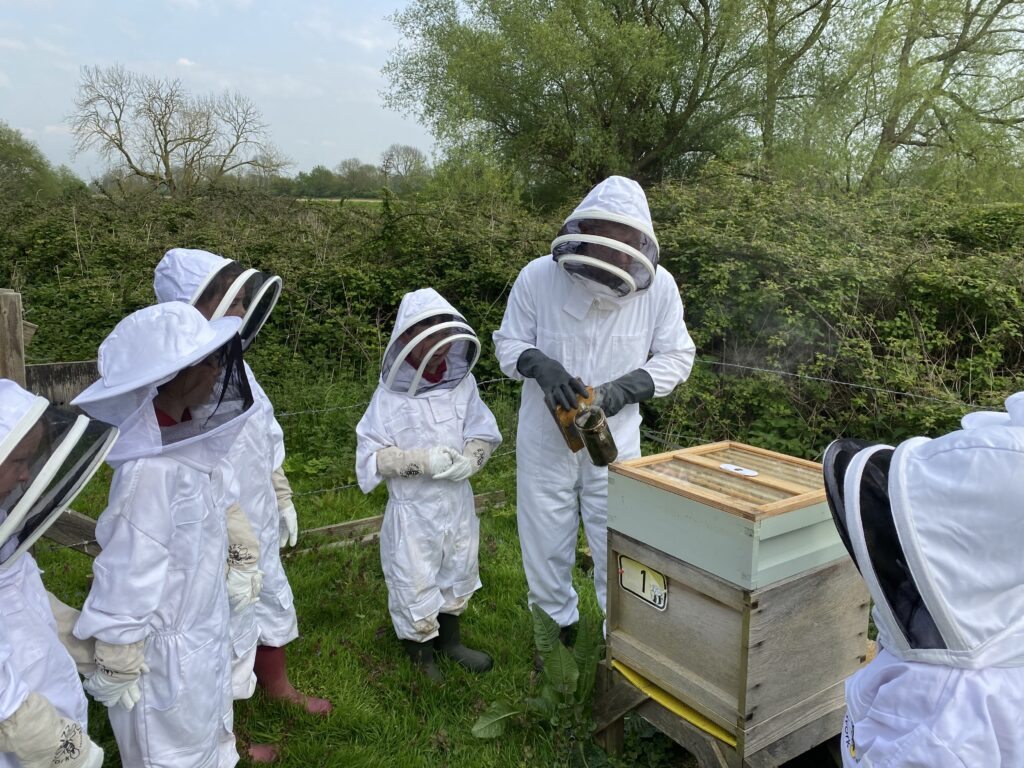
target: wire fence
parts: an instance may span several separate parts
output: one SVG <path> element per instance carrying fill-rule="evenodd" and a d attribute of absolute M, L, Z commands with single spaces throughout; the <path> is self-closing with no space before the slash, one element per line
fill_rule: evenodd
<path fill-rule="evenodd" d="M 944 398 L 918 392 L 911 392 L 831 378 L 775 369 L 744 365 L 711 358 L 699 357 L 694 360 L 694 365 L 714 367 L 820 383 L 860 390 L 893 397 L 904 397 L 938 403 L 964 410 L 971 410 L 981 407 L 951 397 Z M 643 427 L 640 432 L 644 439 L 672 450 L 681 450 L 692 445 L 708 442 L 709 438 L 705 436 L 655 430 Z M 283 420 L 364 409 L 371 404 L 369 400 L 324 407 L 285 411 L 276 414 L 276 418 Z M 296 492 L 292 496 L 298 498 L 321 496 L 340 493 L 359 487 L 357 481 Z M 501 376 L 476 382 L 478 387 L 516 381 L 506 376 Z M 85 539 L 77 543 L 54 545 L 63 548 L 81 548 L 96 544 L 95 539 Z M 491 456 L 490 461 L 494 462 L 516 455 L 515 446 Z"/>
<path fill-rule="evenodd" d="M 826 384 L 860 390 L 893 397 L 903 397 L 942 404 L 968 410 L 979 407 L 953 398 L 941 398 L 930 395 L 853 382 L 822 376 L 817 376 L 790 371 L 728 362 L 710 358 L 696 358 L 694 364 L 720 367 Z M 679 449 L 708 442 L 708 437 L 661 432 L 644 428 L 641 433 L 645 439 L 672 449 Z M 369 405 L 370 401 L 349 404 L 282 412 L 277 414 L 277 418 L 283 419 L 307 415 L 323 414 L 364 408 Z M 357 488 L 357 482 L 308 491 L 295 492 L 296 497 L 326 494 Z M 476 382 L 479 388 L 499 383 L 517 381 L 509 377 L 501 376 Z M 492 456 L 491 461 L 515 454 L 515 447 Z M 689 444 L 685 446 L 678 441 L 684 441 Z"/>

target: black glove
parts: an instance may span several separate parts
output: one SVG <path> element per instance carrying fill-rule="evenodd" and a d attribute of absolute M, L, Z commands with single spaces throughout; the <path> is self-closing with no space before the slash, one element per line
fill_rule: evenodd
<path fill-rule="evenodd" d="M 553 409 L 554 405 L 558 405 L 567 410 L 573 410 L 578 406 L 577 395 L 584 396 L 588 394 L 587 389 L 581 380 L 570 375 L 562 365 L 535 348 L 531 348 L 522 353 L 517 362 L 517 370 L 525 377 L 535 379 L 542 390 L 549 407 Z"/>
<path fill-rule="evenodd" d="M 595 390 L 595 400 L 594 405 L 602 408 L 606 416 L 611 417 L 618 413 L 625 405 L 643 402 L 652 398 L 655 391 L 655 385 L 651 376 L 647 371 L 641 368 L 626 374 L 615 380 L 598 386 Z"/>

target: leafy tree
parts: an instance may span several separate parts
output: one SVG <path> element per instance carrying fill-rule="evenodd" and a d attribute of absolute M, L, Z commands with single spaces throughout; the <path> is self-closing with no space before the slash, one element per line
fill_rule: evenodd
<path fill-rule="evenodd" d="M 394 19 L 405 40 L 384 69 L 391 83 L 386 97 L 392 106 L 417 114 L 448 146 L 480 138 L 494 146 L 501 157 L 533 184 L 551 184 L 566 192 L 568 186 L 588 185 L 612 173 L 624 173 L 646 183 L 697 163 L 723 148 L 736 133 L 735 119 L 749 110 L 744 91 L 755 61 L 750 17 L 742 0 L 469 0 L 416 0 Z"/>
<path fill-rule="evenodd" d="M 804 63 L 805 57 L 818 42 L 829 23 L 837 0 L 759 0 L 756 6 L 763 22 L 761 81 L 763 89 L 758 117 L 760 125 L 764 159 L 770 164 L 774 158 L 778 110 L 788 100 L 805 100 L 814 95 L 813 90 L 808 91 L 806 81 L 797 84 L 794 76 Z"/>
<path fill-rule="evenodd" d="M 203 182 L 215 182 L 234 172 L 254 168 L 269 172 L 280 170 L 287 164 L 269 142 L 260 111 L 247 97 L 229 91 L 218 95 L 194 96 L 176 79 L 159 79 L 131 72 L 120 67 L 83 67 L 74 112 L 69 119 L 79 151 L 94 148 L 126 175 L 134 176 L 174 195 L 187 195 Z"/>
<path fill-rule="evenodd" d="M 429 174 L 429 167 L 426 156 L 423 152 L 415 147 L 396 143 L 391 145 L 382 153 L 380 167 L 387 188 L 398 194 L 414 191 L 423 186 Z"/>
<path fill-rule="evenodd" d="M 62 166 L 55 171 L 36 145 L 27 139 L 17 130 L 0 121 L 0 198 L 10 200 L 37 197 L 47 198 L 56 196 L 67 190 L 85 186 L 70 170 Z"/>
<path fill-rule="evenodd" d="M 357 158 L 349 158 L 342 161 L 336 166 L 335 171 L 341 178 L 343 194 L 348 197 L 377 199 L 386 183 L 380 167 L 364 162 Z"/>

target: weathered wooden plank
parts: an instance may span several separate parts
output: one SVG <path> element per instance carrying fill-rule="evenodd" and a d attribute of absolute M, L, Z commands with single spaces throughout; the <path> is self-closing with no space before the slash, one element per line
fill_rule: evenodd
<path fill-rule="evenodd" d="M 315 550 L 345 546 L 355 543 L 368 543 L 378 538 L 384 518 L 383 514 L 371 517 L 325 526 L 300 530 L 300 536 L 311 535 L 324 536 L 336 540 L 316 547 L 296 550 L 289 550 L 283 554 L 287 556 L 304 554 Z M 474 495 L 475 510 L 478 514 L 488 509 L 501 506 L 505 503 L 506 495 L 504 491 L 496 491 Z"/>
<path fill-rule="evenodd" d="M 740 768 L 741 759 L 737 751 L 693 725 L 651 699 L 637 706 L 636 713 L 655 726 L 660 731 L 691 753 L 697 760 L 700 768 Z"/>
<path fill-rule="evenodd" d="M 847 678 L 860 667 L 866 654 L 868 597 L 864 582 L 850 559 L 846 558 L 830 565 L 777 583 L 751 593 L 747 690 L 745 717 L 748 730 L 799 702 L 822 688 Z"/>
<path fill-rule="evenodd" d="M 38 325 L 25 321 L 22 322 L 23 329 L 23 341 L 25 348 L 29 345 L 36 332 L 38 329 Z"/>
<path fill-rule="evenodd" d="M 26 367 L 27 388 L 36 394 L 46 398 L 55 405 L 66 406 L 70 401 L 98 378 L 97 364 L 95 360 L 31 365 Z"/>
<path fill-rule="evenodd" d="M 0 289 L 0 378 L 11 379 L 22 386 L 26 384 L 25 373 L 24 329 L 23 322 L 21 294 L 9 289 Z"/>
<path fill-rule="evenodd" d="M 597 732 L 605 731 L 618 721 L 620 723 L 625 714 L 633 710 L 640 704 L 648 699 L 648 695 L 627 681 L 611 667 L 609 661 L 602 661 L 598 666 L 597 689 L 593 712 L 593 716 Z"/>
<path fill-rule="evenodd" d="M 71 509 L 67 509 L 49 529 L 45 532 L 44 536 L 59 544 L 78 551 L 93 557 L 99 555 L 100 549 L 95 540 L 96 521 Z"/>
<path fill-rule="evenodd" d="M 95 542 L 95 520 L 68 508 L 47 531 L 44 536 L 58 543 L 94 557 L 99 554 L 100 549 Z M 382 515 L 316 528 L 306 529 L 299 532 L 304 535 L 314 534 L 327 536 L 339 540 L 331 544 L 326 544 L 318 548 L 324 548 L 358 542 L 370 542 L 378 536 L 383 519 Z M 504 490 L 475 495 L 474 499 L 477 511 L 499 506 L 504 503 L 506 496 Z M 298 554 L 310 551 L 309 549 L 288 551 L 288 554 Z"/>
<path fill-rule="evenodd" d="M 834 737 L 840 732 L 846 707 L 839 707 L 808 723 L 797 730 L 745 758 L 745 768 L 775 768 L 796 757 L 804 754 Z M 835 762 L 836 755 L 830 755 L 836 766 L 842 766 L 841 757 Z"/>
<path fill-rule="evenodd" d="M 719 688 L 696 672 L 679 663 L 677 659 L 671 658 L 647 645 L 646 640 L 635 637 L 618 629 L 614 637 L 615 659 L 632 669 L 732 734 L 738 733 L 737 718 L 738 704 L 735 690 L 725 690 Z"/>
<path fill-rule="evenodd" d="M 845 680 L 840 680 L 821 691 L 806 697 L 786 710 L 765 721 L 759 723 L 743 732 L 743 740 L 746 754 L 752 754 L 765 748 L 784 738 L 808 724 L 827 716 L 832 712 L 845 710 Z"/>
<path fill-rule="evenodd" d="M 737 610 L 743 610 L 746 606 L 745 594 L 742 589 L 721 578 L 643 543 L 617 530 L 609 529 L 609 551 L 614 550 L 646 564 L 666 575 L 687 585 L 714 600 Z M 617 564 L 609 570 L 609 574 L 616 574 Z"/>

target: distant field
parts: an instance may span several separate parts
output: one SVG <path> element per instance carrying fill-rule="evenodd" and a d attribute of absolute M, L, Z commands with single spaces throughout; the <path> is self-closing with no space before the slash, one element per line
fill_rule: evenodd
<path fill-rule="evenodd" d="M 383 201 L 379 199 L 343 198 L 295 198 L 300 202 L 323 203 L 332 203 L 343 202 L 347 204 L 366 205 L 378 205 Z"/>

